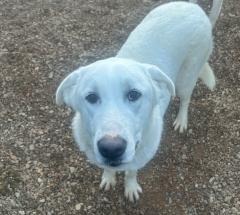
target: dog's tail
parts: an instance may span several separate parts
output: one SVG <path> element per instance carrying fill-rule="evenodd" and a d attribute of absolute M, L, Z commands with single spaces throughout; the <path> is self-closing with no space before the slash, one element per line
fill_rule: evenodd
<path fill-rule="evenodd" d="M 212 24 L 212 26 L 214 26 L 220 14 L 221 9 L 223 1 L 224 0 L 213 0 L 213 3 L 212 8 L 209 15 L 209 18 Z"/>
<path fill-rule="evenodd" d="M 221 9 L 223 1 L 224 0 L 213 0 L 212 7 L 209 14 L 209 18 L 212 25 L 213 26 L 215 26 L 215 24 L 220 14 Z M 197 0 L 189 0 L 189 2 L 196 3 L 197 3 Z"/>
<path fill-rule="evenodd" d="M 202 69 L 200 73 L 200 76 L 199 77 L 210 90 L 213 90 L 216 84 L 215 76 L 214 73 L 208 63 L 205 63 L 205 64 Z"/>
<path fill-rule="evenodd" d="M 202 69 L 200 73 L 199 77 L 210 90 L 213 90 L 216 84 L 216 81 L 214 73 L 211 68 L 209 64 L 210 63 L 205 63 L 205 64 Z M 214 27 L 217 20 L 220 14 L 220 13 L 222 6 L 223 0 L 213 0 L 212 7 L 209 14 L 209 18 L 212 25 L 212 27 Z M 196 3 L 197 3 L 197 0 L 189 0 L 189 2 Z"/>

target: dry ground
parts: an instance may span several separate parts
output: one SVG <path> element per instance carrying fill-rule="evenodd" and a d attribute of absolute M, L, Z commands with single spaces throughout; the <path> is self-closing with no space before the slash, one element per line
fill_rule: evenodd
<path fill-rule="evenodd" d="M 188 133 L 181 135 L 173 131 L 171 125 L 176 114 L 177 101 L 173 102 L 166 116 L 166 122 L 161 148 L 153 160 L 140 173 L 140 182 L 144 191 L 140 201 L 135 204 L 128 203 L 123 196 L 122 174 L 119 175 L 119 183 L 114 191 L 106 192 L 99 191 L 100 170 L 86 162 L 86 158 L 75 148 L 71 134 L 70 126 L 71 110 L 55 107 L 54 94 L 57 86 L 66 74 L 81 65 L 85 65 L 99 59 L 114 55 L 134 27 L 151 8 L 165 1 L 143 0 L 0 0 L 0 158 L 0 214 L 6 215 L 25 214 L 68 214 L 146 214 L 150 215 L 161 214 L 227 214 L 240 214 L 240 90 L 240 0 L 225 0 L 221 16 L 215 29 L 215 49 L 211 59 L 211 64 L 215 71 L 218 81 L 217 89 L 211 93 L 200 83 L 194 93 L 190 108 L 190 121 Z M 208 7 L 205 0 L 204 9 Z"/>

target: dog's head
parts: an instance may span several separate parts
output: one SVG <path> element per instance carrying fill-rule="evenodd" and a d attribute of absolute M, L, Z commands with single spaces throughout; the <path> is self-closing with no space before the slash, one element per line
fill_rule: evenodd
<path fill-rule="evenodd" d="M 78 69 L 65 78 L 58 88 L 56 95 L 56 100 L 57 104 L 66 104 L 71 107 L 76 111 L 80 113 L 82 122 L 86 131 L 91 139 L 88 144 L 92 151 L 96 160 L 99 165 L 115 167 L 131 162 L 134 158 L 136 150 L 141 143 L 144 133 L 148 128 L 150 124 L 151 115 L 154 108 L 157 103 L 157 91 L 160 92 L 162 87 L 168 89 L 172 95 L 175 90 L 172 81 L 156 66 L 145 64 L 130 60 L 118 58 L 108 58 Z"/>

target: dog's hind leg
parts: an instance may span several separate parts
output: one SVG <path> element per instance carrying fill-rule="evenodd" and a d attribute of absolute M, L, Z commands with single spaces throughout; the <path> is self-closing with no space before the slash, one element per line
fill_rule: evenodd
<path fill-rule="evenodd" d="M 180 100 L 180 104 L 179 111 L 177 115 L 176 119 L 173 124 L 174 126 L 174 130 L 178 130 L 179 128 L 180 133 L 187 129 L 188 115 L 188 109 L 192 93 L 193 90 L 199 77 L 201 72 L 205 70 L 208 64 L 206 62 L 208 55 L 204 55 L 200 56 L 196 56 L 192 58 L 186 60 L 182 66 L 181 70 L 177 78 L 176 85 L 177 96 L 179 96 Z M 212 83 L 211 86 L 213 85 Z"/>
<path fill-rule="evenodd" d="M 185 96 L 180 98 L 180 105 L 178 114 L 173 124 L 174 126 L 174 130 L 177 130 L 179 127 L 179 132 L 181 133 L 185 130 L 187 129 L 188 115 L 188 109 L 190 101 L 191 95 L 190 96 L 186 96 L 185 98 Z"/>
<path fill-rule="evenodd" d="M 206 63 L 203 67 L 202 69 L 199 77 L 207 87 L 211 90 L 213 90 L 216 84 L 215 76 L 214 73 L 211 68 L 209 64 L 210 63 Z"/>
<path fill-rule="evenodd" d="M 195 85 L 197 78 L 195 78 L 196 80 L 193 80 L 192 78 L 194 85 L 188 84 L 190 83 L 186 83 L 189 87 L 188 86 L 189 89 L 187 91 L 185 86 L 184 90 L 180 89 L 180 91 L 178 88 L 178 95 L 180 98 L 180 105 L 178 114 L 175 121 L 174 122 L 174 130 L 176 130 L 179 128 L 180 133 L 187 129 L 188 113 L 188 107 L 189 105 L 192 92 L 193 89 Z M 214 74 L 211 68 L 208 63 L 205 63 L 201 70 L 199 77 L 210 90 L 214 90 L 212 89 L 214 88 L 216 83 Z M 187 67 L 185 65 L 184 68 L 186 72 Z"/>
<path fill-rule="evenodd" d="M 102 174 L 102 179 L 100 185 L 100 189 L 104 189 L 106 191 L 110 189 L 110 187 L 114 187 L 116 184 L 116 171 L 107 169 L 104 169 L 103 176 Z"/>

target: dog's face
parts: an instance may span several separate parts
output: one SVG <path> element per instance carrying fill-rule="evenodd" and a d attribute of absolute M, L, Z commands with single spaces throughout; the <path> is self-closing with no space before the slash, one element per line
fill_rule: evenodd
<path fill-rule="evenodd" d="M 130 70 L 126 66 L 115 64 L 106 67 L 99 65 L 87 71 L 79 84 L 75 99 L 80 99 L 80 104 L 77 110 L 81 112 L 82 119 L 88 132 L 92 138 L 92 145 L 97 161 L 101 164 L 115 166 L 129 162 L 133 159 L 137 145 L 140 143 L 143 130 L 147 123 L 152 111 L 154 97 L 153 88 L 150 81 L 146 79 L 143 71 L 140 71 L 141 68 L 134 68 L 137 70 Z"/>
<path fill-rule="evenodd" d="M 57 94 L 57 103 L 64 102 L 76 111 L 80 112 L 82 121 L 91 140 L 89 144 L 99 165 L 115 167 L 131 162 L 134 158 L 136 150 L 140 144 L 145 131 L 149 125 L 152 112 L 157 100 L 155 85 L 150 72 L 157 68 L 145 64 L 141 64 L 133 61 L 114 58 L 96 62 L 85 67 L 81 68 L 68 76 L 59 87 Z"/>

